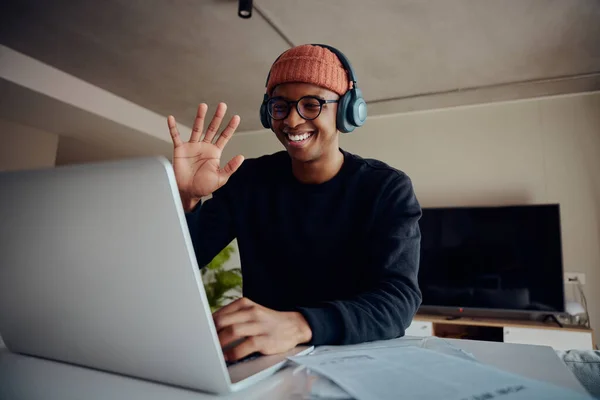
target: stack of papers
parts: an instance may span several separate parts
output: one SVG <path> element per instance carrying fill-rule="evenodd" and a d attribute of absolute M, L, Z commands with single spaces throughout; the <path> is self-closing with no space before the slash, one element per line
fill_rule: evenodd
<path fill-rule="evenodd" d="M 400 399 L 433 400 L 437 399 L 454 400 L 590 400 L 589 396 L 564 388 L 512 374 L 468 359 L 411 346 L 383 347 L 376 346 L 338 351 L 326 351 L 306 356 L 289 358 L 294 362 L 330 379 L 357 400 L 396 400 Z"/>

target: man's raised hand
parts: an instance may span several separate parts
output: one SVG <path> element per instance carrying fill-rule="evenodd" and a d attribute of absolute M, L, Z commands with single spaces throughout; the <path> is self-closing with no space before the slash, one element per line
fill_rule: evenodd
<path fill-rule="evenodd" d="M 190 138 L 187 142 L 182 142 L 174 116 L 168 116 L 168 126 L 174 146 L 173 166 L 177 183 L 185 208 L 189 209 L 198 202 L 200 198 L 211 194 L 225 184 L 233 173 L 239 168 L 244 160 L 243 156 L 237 155 L 222 168 L 220 166 L 220 159 L 223 149 L 234 133 L 240 122 L 240 117 L 236 115 L 232 117 L 225 129 L 217 136 L 218 131 L 228 106 L 220 102 L 208 127 L 204 132 L 204 123 L 208 108 L 204 103 L 199 105 Z"/>

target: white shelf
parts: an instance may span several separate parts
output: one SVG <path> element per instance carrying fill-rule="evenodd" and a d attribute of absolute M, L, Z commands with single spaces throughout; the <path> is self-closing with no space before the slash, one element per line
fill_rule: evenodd
<path fill-rule="evenodd" d="M 415 336 L 419 337 L 434 336 L 446 337 L 448 331 L 466 332 L 471 327 L 476 330 L 476 327 L 498 328 L 498 336 L 503 342 L 510 343 L 550 346 L 556 350 L 594 350 L 594 344 L 593 330 L 587 328 L 570 326 L 560 328 L 556 325 L 532 321 L 474 318 L 464 317 L 450 320 L 443 316 L 425 315 L 418 314 L 406 331 L 406 336 Z M 477 340 L 477 336 L 469 338 Z"/>

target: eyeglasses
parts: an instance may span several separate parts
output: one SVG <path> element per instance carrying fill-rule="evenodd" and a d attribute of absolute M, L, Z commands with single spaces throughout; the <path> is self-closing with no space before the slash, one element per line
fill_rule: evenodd
<path fill-rule="evenodd" d="M 288 117 L 291 110 L 291 106 L 295 104 L 298 113 L 304 120 L 315 120 L 320 114 L 324 104 L 333 103 L 337 103 L 339 100 L 326 100 L 313 96 L 305 96 L 296 101 L 288 101 L 280 97 L 275 97 L 268 100 L 267 105 L 267 110 L 270 117 L 274 120 L 282 120 Z"/>

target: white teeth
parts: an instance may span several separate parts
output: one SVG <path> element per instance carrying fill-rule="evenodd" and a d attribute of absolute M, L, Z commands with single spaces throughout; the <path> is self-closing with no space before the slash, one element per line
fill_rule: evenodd
<path fill-rule="evenodd" d="M 296 135 L 287 134 L 288 138 L 292 141 L 301 141 L 306 139 L 312 135 L 312 132 L 307 132 L 307 133 Z"/>

